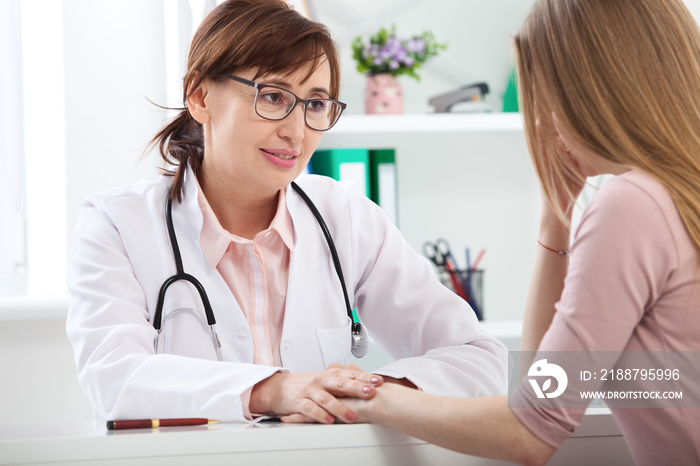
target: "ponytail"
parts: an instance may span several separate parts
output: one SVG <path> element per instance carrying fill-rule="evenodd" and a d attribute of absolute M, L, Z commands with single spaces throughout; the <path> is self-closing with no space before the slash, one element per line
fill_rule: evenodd
<path fill-rule="evenodd" d="M 174 169 L 164 169 L 165 175 L 174 176 L 173 187 L 170 198 L 181 200 L 184 181 L 184 174 L 189 163 L 196 176 L 202 164 L 204 144 L 202 125 L 191 116 L 187 108 L 182 108 L 177 116 L 159 131 L 150 142 L 148 147 L 151 148 L 157 145 L 161 157 L 167 165 L 174 167 Z"/>

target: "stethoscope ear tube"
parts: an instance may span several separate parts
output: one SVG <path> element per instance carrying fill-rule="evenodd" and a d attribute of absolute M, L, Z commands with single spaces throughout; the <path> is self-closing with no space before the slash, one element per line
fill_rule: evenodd
<path fill-rule="evenodd" d="M 291 185 L 294 190 L 300 195 L 312 212 L 319 224 L 329 247 L 330 252 L 338 278 L 339 278 L 343 293 L 348 316 L 352 322 L 353 320 L 352 309 L 350 305 L 348 294 L 338 254 L 327 226 L 320 213 L 315 205 L 304 191 L 300 188 L 296 182 L 292 182 Z"/>
<path fill-rule="evenodd" d="M 354 322 L 352 310 L 338 254 L 328 228 L 322 216 L 315 205 L 304 191 L 293 181 L 291 185 L 295 192 L 302 198 L 309 208 L 316 219 L 320 227 L 327 242 L 337 275 L 339 279 L 343 293 L 345 302 L 347 315 L 352 323 L 351 341 L 351 351 L 355 357 L 361 358 L 367 353 L 369 345 L 369 338 L 363 325 L 359 322 Z"/>
<path fill-rule="evenodd" d="M 157 353 L 158 339 L 161 331 L 163 306 L 166 292 L 170 285 L 180 280 L 185 280 L 192 284 L 197 290 L 203 305 L 208 324 L 210 327 L 218 359 L 223 361 L 220 350 L 220 343 L 214 327 L 216 320 L 207 294 L 202 284 L 193 276 L 184 272 L 181 255 L 174 229 L 172 214 L 172 185 L 168 193 L 165 214 L 168 232 L 170 240 L 176 267 L 176 274 L 166 279 L 160 289 L 154 319 L 153 326 L 159 332 L 154 344 Z"/>

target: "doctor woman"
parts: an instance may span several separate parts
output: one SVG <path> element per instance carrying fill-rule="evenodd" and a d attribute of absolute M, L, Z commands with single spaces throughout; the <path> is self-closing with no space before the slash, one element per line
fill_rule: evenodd
<path fill-rule="evenodd" d="M 337 101 L 340 77 L 337 52 L 326 28 L 299 15 L 280 0 L 228 0 L 213 10 L 205 19 L 192 39 L 183 86 L 186 108 L 153 138 L 170 170 L 158 180 L 91 195 L 83 203 L 73 242 L 69 270 L 71 301 L 66 328 L 75 350 L 80 383 L 100 416 L 113 419 L 132 418 L 204 417 L 241 422 L 262 414 L 292 415 L 295 421 L 353 422 L 356 415 L 341 402 L 342 397 L 371 398 L 380 384 L 393 382 L 441 395 L 472 396 L 505 393 L 506 349 L 482 330 L 468 305 L 436 280 L 430 263 L 415 253 L 379 208 L 350 185 L 319 176 L 300 176 L 325 131 L 334 126 L 345 105 Z M 292 183 L 294 179 L 320 212 L 335 243 L 349 302 L 375 341 L 398 360 L 369 375 L 351 364 L 351 326 L 340 281 L 319 222 Z M 198 289 L 188 280 L 175 281 L 161 294 L 162 283 L 177 272 L 173 235 L 181 257 L 181 271 L 195 278 L 206 292 L 216 321 L 216 335 L 208 324 Z M 162 294 L 162 316 L 155 314 Z M 172 230 L 165 219 L 171 210 Z"/>

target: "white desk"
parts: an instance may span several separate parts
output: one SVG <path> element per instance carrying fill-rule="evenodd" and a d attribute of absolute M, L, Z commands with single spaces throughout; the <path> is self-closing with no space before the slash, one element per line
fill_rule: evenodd
<path fill-rule="evenodd" d="M 282 425 L 278 423 L 263 423 L 251 425 L 221 423 L 208 426 L 161 428 L 157 430 L 144 429 L 110 432 L 90 421 L 62 425 L 52 424 L 0 425 L 0 464 L 103 465 L 127 464 L 150 465 L 180 465 L 203 464 L 210 466 L 222 464 L 255 465 L 281 464 L 287 465 L 401 465 L 501 465 L 506 463 L 467 456 L 434 446 L 387 428 L 369 425 Z M 550 463 L 566 465 L 587 464 L 607 464 L 624 465 L 633 463 L 617 425 L 609 414 L 586 415 L 576 435 L 567 441 Z"/>

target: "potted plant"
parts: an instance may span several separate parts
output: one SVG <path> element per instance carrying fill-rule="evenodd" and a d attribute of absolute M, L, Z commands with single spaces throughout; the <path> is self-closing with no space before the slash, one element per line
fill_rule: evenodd
<path fill-rule="evenodd" d="M 429 31 L 407 38 L 398 38 L 394 24 L 389 30 L 382 28 L 366 42 L 360 37 L 355 38 L 352 44 L 353 56 L 357 63 L 357 70 L 367 75 L 367 85 L 365 99 L 365 110 L 367 114 L 386 113 L 402 113 L 403 105 L 403 94 L 397 79 L 398 76 L 405 75 L 420 80 L 417 70 L 429 59 L 437 55 L 439 51 L 447 49 L 447 44 L 436 42 L 433 33 Z"/>

